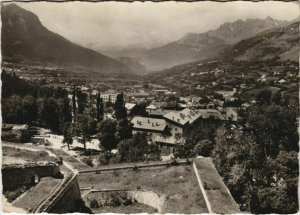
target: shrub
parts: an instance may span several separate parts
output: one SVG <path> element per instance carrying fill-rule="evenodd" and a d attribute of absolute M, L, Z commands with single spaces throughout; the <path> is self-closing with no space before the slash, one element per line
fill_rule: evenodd
<path fill-rule="evenodd" d="M 203 140 L 201 141 L 197 144 L 196 145 L 193 150 L 193 151 L 196 155 L 200 155 L 205 157 L 209 157 L 214 147 L 213 144 L 213 142 L 209 140 Z"/>
<path fill-rule="evenodd" d="M 93 167 L 93 163 L 92 160 L 93 162 L 92 158 L 87 157 L 83 157 L 85 158 L 82 158 L 82 162 L 92 167 Z"/>
<path fill-rule="evenodd" d="M 138 166 L 134 165 L 133 170 L 133 171 L 137 171 L 138 170 Z"/>
<path fill-rule="evenodd" d="M 105 165 L 109 164 L 110 160 L 112 156 L 113 155 L 109 152 L 106 152 L 102 153 L 100 156 L 99 154 L 98 160 L 101 165 Z"/>
<path fill-rule="evenodd" d="M 96 199 L 92 199 L 90 203 L 90 207 L 93 208 L 99 208 L 99 205 L 97 200 Z"/>

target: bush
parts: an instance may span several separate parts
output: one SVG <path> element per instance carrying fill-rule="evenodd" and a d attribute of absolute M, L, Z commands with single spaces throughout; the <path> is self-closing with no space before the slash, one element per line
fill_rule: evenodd
<path fill-rule="evenodd" d="M 99 205 L 97 200 L 96 199 L 92 199 L 90 203 L 90 207 L 93 208 L 99 208 Z"/>
<path fill-rule="evenodd" d="M 3 193 L 6 198 L 7 198 L 8 202 L 12 202 L 13 201 L 22 194 L 24 193 L 32 187 L 30 186 L 21 186 L 16 189 L 11 191 L 4 191 L 4 193 Z"/>
<path fill-rule="evenodd" d="M 203 156 L 205 157 L 209 157 L 214 147 L 213 144 L 213 142 L 209 140 L 203 140 L 201 141 L 197 144 L 196 145 L 193 150 L 194 154 L 197 155 Z"/>
<path fill-rule="evenodd" d="M 112 156 L 113 155 L 109 152 L 106 152 L 102 153 L 100 156 L 99 154 L 98 160 L 100 165 L 108 165 Z"/>
<path fill-rule="evenodd" d="M 93 162 L 92 158 L 87 157 L 83 157 L 85 158 L 82 158 L 82 162 L 88 165 L 89 166 L 93 167 L 93 163 L 92 160 Z"/>

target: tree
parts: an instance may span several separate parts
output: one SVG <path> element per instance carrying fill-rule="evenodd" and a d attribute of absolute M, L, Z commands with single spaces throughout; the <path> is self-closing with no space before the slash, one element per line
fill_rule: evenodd
<path fill-rule="evenodd" d="M 89 115 L 84 114 L 82 115 L 80 115 L 79 120 L 77 127 L 81 137 L 81 142 L 84 146 L 84 149 L 86 153 L 86 142 L 90 141 L 93 129 L 93 119 L 88 116 Z"/>
<path fill-rule="evenodd" d="M 256 213 L 296 213 L 298 209 L 298 204 L 297 189 L 299 169 L 297 158 L 298 154 L 298 139 L 296 123 L 297 117 L 295 110 L 275 105 L 266 106 L 262 105 L 251 107 L 246 115 L 246 121 L 249 125 L 242 130 L 224 127 L 217 129 L 212 157 L 215 165 L 231 193 L 238 203 L 242 205 L 242 209 Z"/>
<path fill-rule="evenodd" d="M 72 116 L 70 107 L 69 103 L 69 99 L 66 97 L 65 97 L 57 100 L 58 104 L 59 118 L 59 130 L 62 134 L 63 132 L 65 123 L 71 122 L 72 120 Z"/>
<path fill-rule="evenodd" d="M 76 91 L 77 99 L 78 108 L 77 109 L 78 114 L 83 114 L 87 101 L 87 95 L 80 90 L 81 89 L 77 89 Z"/>
<path fill-rule="evenodd" d="M 133 127 L 132 123 L 129 122 L 127 118 L 122 118 L 124 119 L 120 119 L 117 123 L 117 131 L 116 135 L 120 141 L 126 139 L 130 139 L 132 136 L 132 127 Z"/>
<path fill-rule="evenodd" d="M 196 144 L 193 150 L 194 154 L 197 155 L 203 156 L 205 157 L 209 157 L 214 147 L 213 142 L 209 140 L 203 140 Z"/>
<path fill-rule="evenodd" d="M 56 99 L 52 97 L 48 98 L 42 98 L 37 101 L 38 122 L 42 125 L 43 125 L 51 129 L 55 132 L 58 132 L 59 130 L 59 109 L 58 104 Z"/>
<path fill-rule="evenodd" d="M 272 93 L 270 90 L 263 90 L 259 92 L 256 96 L 256 100 L 261 104 L 263 104 L 270 105 L 271 101 Z"/>
<path fill-rule="evenodd" d="M 297 114 L 294 110 L 283 107 L 276 105 L 253 107 L 249 109 L 248 117 L 246 120 L 260 143 L 264 148 L 266 156 L 276 157 L 281 148 L 283 149 L 290 150 L 298 151 L 299 147 L 298 146 L 299 137 L 298 136 L 296 124 L 297 122 Z"/>
<path fill-rule="evenodd" d="M 77 112 L 76 97 L 76 89 L 73 89 L 72 98 L 72 110 L 74 119 L 72 120 L 75 122 L 77 122 Z"/>
<path fill-rule="evenodd" d="M 100 94 L 98 91 L 96 102 L 96 107 L 97 117 L 96 115 L 98 122 L 99 122 L 103 120 L 104 116 L 104 109 L 103 100 L 100 96 Z"/>
<path fill-rule="evenodd" d="M 68 148 L 69 149 L 70 149 L 70 145 L 74 144 L 73 143 L 73 127 L 72 123 L 69 122 L 64 124 L 63 133 L 63 143 L 66 143 Z"/>
<path fill-rule="evenodd" d="M 139 104 L 137 104 L 133 109 L 131 112 L 131 115 L 135 116 L 137 115 L 145 117 L 149 116 L 148 115 L 148 113 L 147 113 L 145 105 Z"/>
<path fill-rule="evenodd" d="M 147 141 L 146 135 L 142 133 L 138 133 L 134 135 L 132 139 L 126 139 L 120 142 L 117 149 L 118 149 L 119 162 L 141 162 L 152 158 L 156 159 L 160 159 L 159 152 L 155 150 L 156 148 L 153 147 L 148 144 Z M 155 156 L 153 155 L 156 154 Z"/>
<path fill-rule="evenodd" d="M 103 134 L 99 135 L 99 140 L 102 147 L 106 150 L 111 151 L 111 150 L 116 148 L 117 146 L 117 141 L 114 134 L 112 133 L 101 133 Z"/>
<path fill-rule="evenodd" d="M 109 119 L 107 119 L 102 121 L 98 124 L 98 128 L 97 129 L 99 133 L 115 133 L 116 131 L 116 121 Z"/>
<path fill-rule="evenodd" d="M 22 100 L 22 109 L 23 109 L 22 113 L 22 117 L 24 122 L 31 125 L 35 121 L 36 117 L 36 102 L 35 97 L 27 95 L 29 96 L 25 96 Z"/>
<path fill-rule="evenodd" d="M 107 150 L 110 150 L 115 149 L 118 143 L 115 136 L 116 130 L 116 122 L 112 120 L 107 119 L 100 122 L 98 126 L 98 138 L 102 147 Z"/>
<path fill-rule="evenodd" d="M 171 94 L 167 96 L 165 100 L 167 102 L 179 102 L 180 98 L 179 100 L 179 97 L 175 96 L 177 95 Z"/>
<path fill-rule="evenodd" d="M 121 93 L 117 95 L 115 105 L 114 107 L 116 119 L 119 120 L 125 118 L 126 118 L 127 114 L 125 106 L 124 98 L 123 93 Z"/>

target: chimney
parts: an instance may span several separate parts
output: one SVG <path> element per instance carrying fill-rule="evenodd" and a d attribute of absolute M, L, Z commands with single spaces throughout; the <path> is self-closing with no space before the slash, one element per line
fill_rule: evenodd
<path fill-rule="evenodd" d="M 154 123 L 152 123 L 152 127 L 154 127 Z"/>
<path fill-rule="evenodd" d="M 180 119 L 178 117 L 177 122 L 180 122 Z"/>
<path fill-rule="evenodd" d="M 150 119 L 148 119 L 148 123 L 150 123 Z"/>
<path fill-rule="evenodd" d="M 159 124 L 160 123 L 156 122 L 156 126 L 159 126 Z"/>

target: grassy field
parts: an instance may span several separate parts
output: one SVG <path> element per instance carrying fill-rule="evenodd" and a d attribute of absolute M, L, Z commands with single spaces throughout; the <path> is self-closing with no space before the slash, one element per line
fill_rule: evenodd
<path fill-rule="evenodd" d="M 191 166 L 182 166 L 165 167 L 136 170 L 117 170 L 100 173 L 102 174 L 88 173 L 79 174 L 79 184 L 81 188 L 92 187 L 96 189 L 143 189 L 153 191 L 157 193 L 166 195 L 165 212 L 168 213 L 183 213 L 187 214 L 196 213 L 208 213 L 207 208 L 202 194 L 199 187 L 196 176 Z"/>
<path fill-rule="evenodd" d="M 29 162 L 48 161 L 55 161 L 57 160 L 53 157 L 50 157 L 47 152 L 41 151 L 32 151 L 15 148 L 12 147 L 2 146 L 2 151 L 4 159 L 6 158 L 4 156 L 16 158 Z M 5 161 L 4 162 L 5 164 Z"/>
<path fill-rule="evenodd" d="M 42 178 L 40 182 L 34 187 L 29 190 L 20 200 L 15 203 L 14 206 L 26 209 L 26 210 L 35 208 L 41 201 L 49 196 L 51 192 L 55 190 L 55 189 L 60 183 L 62 179 L 57 179 L 49 177 L 44 177 L 46 178 Z"/>
<path fill-rule="evenodd" d="M 70 164 L 74 168 L 79 170 L 89 168 L 91 167 L 81 162 L 67 153 L 61 150 L 55 149 L 53 149 L 49 148 L 48 150 L 52 152 L 58 156 L 58 157 L 62 157 L 64 161 L 65 161 Z"/>

